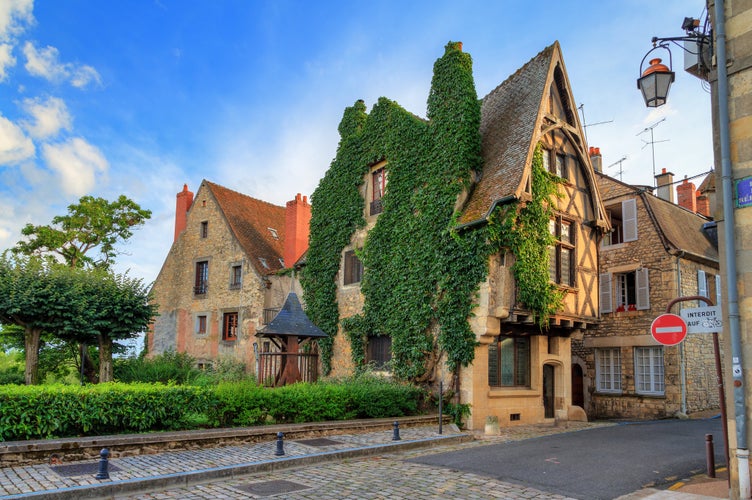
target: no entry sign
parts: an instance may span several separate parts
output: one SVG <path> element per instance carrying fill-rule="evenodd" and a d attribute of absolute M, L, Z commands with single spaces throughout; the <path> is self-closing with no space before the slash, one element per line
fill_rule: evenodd
<path fill-rule="evenodd" d="M 682 317 L 674 314 L 666 313 L 655 318 L 651 325 L 651 333 L 654 339 L 661 344 L 669 346 L 675 345 L 680 343 L 685 339 L 687 332 L 687 326 Z"/>

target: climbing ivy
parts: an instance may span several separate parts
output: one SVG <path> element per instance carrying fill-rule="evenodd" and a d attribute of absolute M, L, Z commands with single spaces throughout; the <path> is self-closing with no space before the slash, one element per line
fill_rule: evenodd
<path fill-rule="evenodd" d="M 533 200 L 523 206 L 515 204 L 495 213 L 489 225 L 458 231 L 456 227 L 456 204 L 461 192 L 470 188 L 474 174 L 481 171 L 480 105 L 472 76 L 472 60 L 457 43 L 448 42 L 444 55 L 435 62 L 426 120 L 420 119 L 386 98 L 380 98 L 369 114 L 362 100 L 346 109 L 339 127 L 340 141 L 335 159 L 312 196 L 312 214 L 307 265 L 301 278 L 308 316 L 330 337 L 320 343 L 324 373 L 330 373 L 333 340 L 338 330 L 339 317 L 336 280 L 342 253 L 357 229 L 365 226 L 362 186 L 371 166 L 385 159 L 389 183 L 382 199 L 383 210 L 358 253 L 365 270 L 360 288 L 365 300 L 362 313 L 342 320 L 356 366 L 363 366 L 368 336 L 389 335 L 392 340 L 392 371 L 397 378 L 421 382 L 433 379 L 439 358 L 445 353 L 447 370 L 454 372 L 472 362 L 477 339 L 469 324 L 479 285 L 487 276 L 488 256 L 502 245 L 510 248 L 518 258 L 514 270 L 523 294 L 519 298 L 535 313 L 540 325 L 558 304 L 556 292 L 548 282 L 549 208 L 547 202 L 553 182 L 543 170 L 539 150 L 536 154 L 533 172 Z"/>
<path fill-rule="evenodd" d="M 552 204 L 553 198 L 559 196 L 558 188 L 562 179 L 548 172 L 543 166 L 542 150 L 539 145 L 534 152 L 531 170 L 532 199 L 525 204 L 515 203 L 495 210 L 489 220 L 488 231 L 490 241 L 494 244 L 511 250 L 515 257 L 512 269 L 517 284 L 519 301 L 527 307 L 535 316 L 536 322 L 541 329 L 547 326 L 548 318 L 562 305 L 564 292 L 549 280 L 549 248 L 555 241 L 549 229 L 549 223 L 554 214 Z"/>

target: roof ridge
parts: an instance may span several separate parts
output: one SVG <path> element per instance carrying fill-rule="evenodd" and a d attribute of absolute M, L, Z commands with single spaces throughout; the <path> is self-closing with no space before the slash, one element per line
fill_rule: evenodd
<path fill-rule="evenodd" d="M 285 205 L 278 205 L 240 192 L 208 180 L 204 179 L 202 182 L 206 183 L 211 188 L 219 188 L 244 197 L 261 203 L 269 205 L 276 208 L 285 208 Z"/>

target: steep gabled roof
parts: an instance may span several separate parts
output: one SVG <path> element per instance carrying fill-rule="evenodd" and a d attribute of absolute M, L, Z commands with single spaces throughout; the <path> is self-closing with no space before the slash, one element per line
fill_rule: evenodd
<path fill-rule="evenodd" d="M 483 170 L 481 180 L 476 184 L 460 219 L 460 223 L 469 223 L 487 217 L 497 201 L 510 196 L 519 196 L 523 188 L 525 168 L 529 161 L 531 144 L 535 137 L 541 105 L 546 89 L 554 51 L 559 46 L 557 42 L 542 51 L 482 99 L 480 131 L 482 140 Z"/>
<path fill-rule="evenodd" d="M 285 207 L 279 206 L 247 196 L 214 183 L 205 180 L 201 183 L 208 188 L 214 197 L 227 222 L 230 229 L 246 253 L 257 272 L 262 275 L 269 275 L 285 267 L 282 263 L 284 246 L 285 230 Z"/>
<path fill-rule="evenodd" d="M 497 204 L 525 197 L 534 150 L 540 140 L 549 130 L 543 130 L 550 86 L 556 84 L 562 101 L 566 131 L 577 143 L 587 182 L 591 186 L 593 207 L 596 218 L 595 223 L 602 228 L 608 225 L 604 220 L 602 206 L 584 143 L 579 137 L 583 135 L 564 65 L 561 49 L 558 40 L 543 50 L 491 92 L 482 100 L 480 129 L 482 145 L 483 169 L 479 180 L 473 188 L 459 221 L 463 225 L 474 224 L 487 218 Z"/>

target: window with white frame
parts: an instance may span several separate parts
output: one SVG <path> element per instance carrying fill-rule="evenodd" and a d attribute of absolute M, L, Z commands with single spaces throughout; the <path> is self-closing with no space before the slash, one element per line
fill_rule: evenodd
<path fill-rule="evenodd" d="M 611 223 L 612 231 L 607 234 L 603 241 L 604 246 L 614 245 L 627 242 L 638 240 L 636 199 L 623 200 L 620 204 L 617 204 L 606 207 L 606 211 Z"/>
<path fill-rule="evenodd" d="M 664 364 L 663 349 L 660 345 L 653 347 L 636 347 L 634 352 L 635 374 L 635 389 L 637 394 L 656 395 L 664 395 L 665 391 L 664 372 Z"/>
<path fill-rule="evenodd" d="M 620 273 L 604 273 L 599 275 L 599 300 L 601 313 L 618 312 L 633 310 L 646 310 L 650 309 L 649 290 L 649 270 L 645 268 L 640 268 L 633 271 Z"/>
<path fill-rule="evenodd" d="M 596 360 L 596 370 L 597 392 L 619 393 L 622 391 L 621 378 L 621 353 L 620 348 L 605 348 L 595 350 Z"/>

